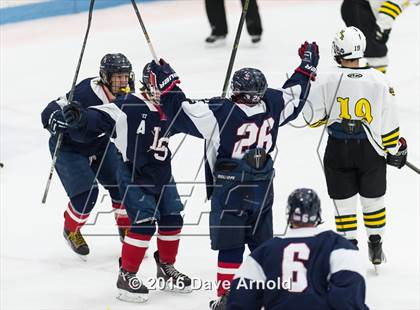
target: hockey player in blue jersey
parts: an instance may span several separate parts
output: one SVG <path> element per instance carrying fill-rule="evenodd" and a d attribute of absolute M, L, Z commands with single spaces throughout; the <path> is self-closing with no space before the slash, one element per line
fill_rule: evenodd
<path fill-rule="evenodd" d="M 180 213 L 183 208 L 171 171 L 171 153 L 168 147 L 169 138 L 174 132 L 169 129 L 169 122 L 159 106 L 159 96 L 151 92 L 149 86 L 149 79 L 150 67 L 146 64 L 142 81 L 144 86 L 141 93 L 133 93 L 119 98 L 106 109 L 101 109 L 94 106 L 87 109 L 74 102 L 64 108 L 64 116 L 70 127 L 77 128 L 77 139 L 84 141 L 101 134 L 112 135 L 115 143 L 122 155 L 123 161 L 119 161 L 118 174 L 118 181 L 125 206 L 132 225 L 123 242 L 117 286 L 119 293 L 118 298 L 125 301 L 134 302 L 144 302 L 148 300 L 148 289 L 136 276 L 148 247 L 150 241 L 156 230 L 156 221 L 158 225 L 157 250 L 154 255 L 157 266 L 157 277 L 167 285 L 165 289 L 181 292 L 190 292 L 191 279 L 175 269 L 174 265 L 178 251 L 181 230 L 183 225 L 183 219 Z"/>
<path fill-rule="evenodd" d="M 217 294 L 221 299 L 228 288 L 231 280 L 242 262 L 246 243 L 252 250 L 273 236 L 272 219 L 273 189 L 272 184 L 274 175 L 273 160 L 270 155 L 275 148 L 278 128 L 295 119 L 303 108 L 310 86 L 310 79 L 315 77 L 319 57 L 317 44 L 305 42 L 298 51 L 303 62 L 285 83 L 282 90 L 268 88 L 265 76 L 259 69 L 245 68 L 235 72 L 231 83 L 232 93 L 231 98 L 213 98 L 209 100 L 191 101 L 176 85 L 179 81 L 178 76 L 170 66 L 162 60 L 160 64 L 151 63 L 151 67 L 155 90 L 161 93 L 161 105 L 167 116 L 171 119 L 176 130 L 204 139 L 206 143 L 206 179 L 208 196 L 211 200 L 210 227 L 211 248 L 218 251 L 218 268 L 217 279 L 219 284 Z M 220 300 L 211 302 L 211 308 L 215 307 Z"/>
<path fill-rule="evenodd" d="M 321 222 L 320 200 L 314 190 L 302 188 L 292 192 L 288 199 L 287 208 L 287 222 L 290 227 L 285 236 L 268 241 L 256 249 L 247 257 L 236 275 L 231 287 L 226 306 L 218 309 L 239 310 L 269 309 L 273 310 L 282 309 L 317 310 L 340 309 L 346 310 L 369 309 L 365 304 L 365 288 L 364 269 L 358 250 L 350 241 L 330 230 L 323 231 L 317 227 Z"/>
<path fill-rule="evenodd" d="M 89 248 L 80 231 L 81 227 L 86 223 L 88 217 L 96 202 L 98 195 L 98 185 L 96 179 L 107 189 L 111 197 L 120 236 L 122 238 L 126 229 L 130 224 L 123 205 L 121 203 L 121 199 L 116 180 L 116 173 L 118 160 L 115 145 L 108 143 L 110 137 L 105 135 L 93 137 L 88 141 L 81 143 L 75 140 L 71 136 L 72 131 L 65 122 L 62 110 L 64 106 L 68 104 L 67 100 L 68 94 L 49 103 L 41 115 L 43 125 L 51 134 L 48 146 L 52 155 L 56 146 L 58 134 L 63 133 L 62 143 L 57 155 L 57 160 L 55 168 L 70 200 L 68 207 L 64 214 L 64 236 L 72 250 L 84 260 L 89 253 Z M 74 89 L 74 100 L 79 102 L 85 107 L 94 106 L 105 109 L 119 95 L 128 91 L 133 81 L 131 63 L 123 54 L 118 53 L 114 54 L 106 54 L 102 59 L 100 65 L 100 76 L 82 80 Z"/>

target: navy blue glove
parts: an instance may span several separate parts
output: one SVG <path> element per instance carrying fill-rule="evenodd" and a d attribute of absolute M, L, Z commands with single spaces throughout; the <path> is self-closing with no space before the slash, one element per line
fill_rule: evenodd
<path fill-rule="evenodd" d="M 68 125 L 64 117 L 63 112 L 61 109 L 53 112 L 50 116 L 48 121 L 48 125 L 47 129 L 49 130 L 51 134 L 55 135 L 58 133 L 63 133 L 68 129 Z"/>
<path fill-rule="evenodd" d="M 86 123 L 86 112 L 82 106 L 80 102 L 74 101 L 69 104 L 65 106 L 64 106 L 63 110 L 64 118 L 69 128 L 76 129 L 83 127 Z"/>
<path fill-rule="evenodd" d="M 154 60 L 150 64 L 150 82 L 151 86 L 158 90 L 161 96 L 168 92 L 172 90 L 176 85 L 180 83 L 179 77 L 178 77 L 177 73 L 173 70 L 171 66 L 162 59 L 161 58 L 158 65 Z"/>
<path fill-rule="evenodd" d="M 317 46 L 316 42 L 308 43 L 306 40 L 301 46 L 298 51 L 298 53 L 302 61 L 299 67 L 295 71 L 303 74 L 309 77 L 314 81 L 316 76 L 317 66 L 320 58 L 318 44 Z"/>

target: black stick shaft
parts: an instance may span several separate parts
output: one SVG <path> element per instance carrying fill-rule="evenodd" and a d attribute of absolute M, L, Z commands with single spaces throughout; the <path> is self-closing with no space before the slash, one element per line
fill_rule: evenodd
<path fill-rule="evenodd" d="M 157 55 L 152 44 L 146 28 L 142 18 L 139 11 L 135 0 L 131 0 L 131 2 L 132 4 L 138 20 L 142 29 L 143 33 L 145 37 L 150 50 L 155 61 L 158 65 L 159 61 Z"/>
<path fill-rule="evenodd" d="M 71 102 L 73 99 L 75 87 L 79 73 L 87 41 L 90 30 L 93 10 L 94 6 L 95 0 L 90 0 L 89 13 L 88 18 L 88 22 L 86 31 L 83 43 L 78 62 L 74 76 L 70 92 L 68 98 L 68 102 Z M 58 136 L 56 146 L 53 155 L 52 163 L 44 194 L 42 199 L 42 203 L 45 204 L 48 194 L 56 163 L 58 154 L 58 150 L 60 149 L 62 141 L 62 132 Z"/>
<path fill-rule="evenodd" d="M 222 98 L 225 98 L 227 93 L 229 82 L 233 67 L 236 56 L 237 50 L 239 46 L 241 34 L 245 20 L 246 14 L 247 14 L 250 0 L 246 0 L 243 7 L 241 16 L 237 30 L 235 39 L 231 54 L 231 55 L 227 71 L 224 83 L 222 94 Z"/>
<path fill-rule="evenodd" d="M 407 168 L 408 167 L 418 174 L 420 174 L 420 169 L 411 163 L 407 161 L 406 164 Z"/>

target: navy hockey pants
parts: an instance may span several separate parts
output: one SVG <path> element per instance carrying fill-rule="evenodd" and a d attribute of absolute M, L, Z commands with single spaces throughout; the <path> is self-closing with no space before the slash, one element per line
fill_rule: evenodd
<path fill-rule="evenodd" d="M 122 162 L 121 158 L 117 153 L 117 149 L 113 143 L 110 142 L 105 152 L 90 158 L 77 152 L 59 150 L 55 167 L 61 181 L 69 198 L 72 198 L 82 193 L 88 192 L 94 187 L 98 186 L 96 179 L 109 191 L 112 200 L 117 201 L 121 201 L 121 197 L 118 186 L 116 175 L 118 167 L 118 162 Z M 51 136 L 49 143 L 50 152 L 53 154 L 56 143 L 56 138 Z"/>
<path fill-rule="evenodd" d="M 125 163 L 121 163 L 118 172 L 118 179 L 120 187 L 120 191 L 123 197 L 123 203 L 126 207 L 127 213 L 132 223 L 136 223 L 153 220 L 159 221 L 161 217 L 172 215 L 179 215 L 183 208 L 183 204 L 182 204 L 173 178 L 163 187 L 158 195 L 153 194 L 148 191 L 147 186 L 135 184 L 131 179 L 131 172 Z"/>
<path fill-rule="evenodd" d="M 211 201 L 210 224 L 211 249 L 216 250 L 225 250 L 243 247 L 245 243 L 254 247 L 273 237 L 272 211 L 273 199 L 273 193 L 272 178 L 275 176 L 271 158 L 267 163 L 263 169 L 257 170 L 250 167 L 243 161 L 232 160 L 230 162 L 238 164 L 232 171 L 226 171 L 216 170 L 214 175 L 216 181 Z"/>

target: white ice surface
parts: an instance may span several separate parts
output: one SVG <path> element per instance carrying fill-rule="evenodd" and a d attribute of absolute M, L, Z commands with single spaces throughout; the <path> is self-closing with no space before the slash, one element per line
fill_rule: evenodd
<path fill-rule="evenodd" d="M 215 296 L 214 290 L 197 290 L 188 296 L 152 291 L 148 304 L 140 305 L 124 303 L 116 299 L 117 260 L 122 246 L 116 236 L 97 236 L 116 233 L 108 196 L 93 209 L 100 214 L 94 226 L 95 213 L 83 230 L 92 251 L 86 263 L 72 255 L 62 238 L 63 213 L 68 199 L 55 174 L 46 206 L 40 204 L 51 161 L 47 146 L 48 134 L 40 124 L 40 113 L 48 102 L 70 89 L 86 25 L 87 13 L 77 15 L 45 19 L 0 27 L 0 66 L 1 142 L 0 159 L 6 166 L 0 170 L 1 189 L 1 305 L 1 309 L 207 309 L 209 300 Z M 219 48 L 207 48 L 203 42 L 209 30 L 202 0 L 149 3 L 139 6 L 158 55 L 168 60 L 180 75 L 183 89 L 193 98 L 220 95 L 240 12 L 239 1 L 227 1 L 230 32 L 226 45 Z M 367 258 L 366 239 L 361 217 L 359 221 L 359 238 L 366 265 L 367 277 L 367 303 L 373 309 L 419 309 L 419 226 L 420 177 L 407 168 L 399 170 L 390 167 L 388 171 L 387 216 L 387 231 L 384 247 L 388 261 L 382 268 L 379 276 L 375 275 Z M 341 26 L 340 1 L 272 1 L 259 1 L 264 29 L 263 41 L 257 46 L 252 45 L 244 29 L 234 68 L 252 66 L 262 69 L 272 87 L 283 85 L 287 72 L 291 73 L 298 63 L 297 48 L 303 40 L 316 40 L 321 46 L 321 70 L 333 64 L 330 54 L 330 42 L 335 30 Z M 196 177 L 202 155 L 202 142 L 188 136 L 173 160 L 174 177 L 181 183 L 179 190 L 186 204 L 184 233 L 189 235 L 182 238 L 177 267 L 189 275 L 210 281 L 215 279 L 216 255 L 209 248 L 207 213 L 209 204 L 205 202 L 203 184 L 192 184 L 204 180 L 202 169 Z M 277 145 L 279 151 L 276 162 L 277 176 L 275 182 L 274 224 L 276 234 L 285 229 L 284 210 L 287 195 L 297 187 L 312 187 L 321 195 L 325 225 L 333 230 L 333 205 L 328 197 L 322 170 L 315 151 L 322 130 L 300 129 L 287 126 L 280 130 Z M 419 7 L 410 7 L 397 21 L 391 36 L 389 77 L 397 92 L 402 135 L 406 137 L 409 145 L 409 161 L 419 166 L 420 119 L 419 114 L 419 45 Z M 124 52 L 133 63 L 137 77 L 151 56 L 131 5 L 94 12 L 93 24 L 79 78 L 97 75 L 99 59 L 107 52 Z M 156 274 L 153 259 L 148 257 L 142 265 L 139 274 L 144 280 Z M 184 137 L 180 135 L 171 140 L 173 151 Z"/>

